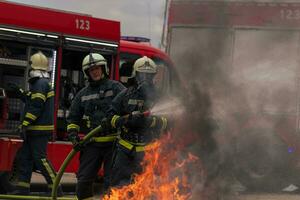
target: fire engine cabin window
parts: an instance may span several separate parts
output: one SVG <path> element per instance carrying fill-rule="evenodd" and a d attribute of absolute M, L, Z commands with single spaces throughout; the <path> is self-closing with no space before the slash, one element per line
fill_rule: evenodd
<path fill-rule="evenodd" d="M 130 53 L 121 52 L 120 55 L 119 72 L 120 78 L 120 82 L 125 85 L 123 86 L 128 86 L 128 79 L 131 75 L 133 69 L 133 65 L 134 63 L 137 59 L 142 57 L 142 55 Z"/>
<path fill-rule="evenodd" d="M 154 78 L 154 82 L 160 92 L 164 92 L 168 91 L 170 83 L 169 64 L 165 61 L 163 59 L 156 57 L 152 57 L 153 61 L 157 64 L 158 68 L 158 70 L 157 74 Z M 121 52 L 120 57 L 119 71 L 120 77 L 120 82 L 122 83 L 126 86 L 128 86 L 128 79 L 131 75 L 133 68 L 134 63 L 137 59 L 142 57 L 142 55 L 130 53 Z"/>
<path fill-rule="evenodd" d="M 59 107 L 57 113 L 57 121 L 58 139 L 62 139 L 65 131 L 66 133 L 66 119 L 69 114 L 69 109 L 71 105 L 72 101 L 75 96 L 82 88 L 86 86 L 88 82 L 87 82 L 82 71 L 82 62 L 85 56 L 91 52 L 96 53 L 102 54 L 107 61 L 107 63 L 110 73 L 113 66 L 114 61 L 113 59 L 113 55 L 106 52 L 98 51 L 92 51 L 88 48 L 77 50 L 73 48 L 67 48 L 63 49 L 62 56 L 62 60 L 60 80 L 59 79 L 60 84 Z"/>
<path fill-rule="evenodd" d="M 20 121 L 21 112 L 23 105 L 21 101 L 14 92 L 8 88 L 9 83 L 13 83 L 20 86 L 20 87 L 24 88 L 25 78 L 25 73 L 27 66 L 27 45 L 23 43 L 11 41 L 1 40 L 0 38 L 0 134 L 8 134 L 13 133 L 13 130 L 19 125 Z"/>

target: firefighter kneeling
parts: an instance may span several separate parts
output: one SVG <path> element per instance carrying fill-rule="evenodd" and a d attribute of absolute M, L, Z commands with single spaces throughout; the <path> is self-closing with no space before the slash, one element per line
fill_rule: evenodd
<path fill-rule="evenodd" d="M 138 173 L 142 171 L 140 163 L 143 159 L 145 146 L 159 136 L 160 132 L 165 130 L 167 126 L 167 119 L 163 117 L 153 116 L 147 116 L 143 115 L 143 112 L 150 110 L 158 99 L 158 95 L 153 82 L 153 78 L 157 72 L 157 65 L 149 58 L 145 56 L 135 61 L 132 74 L 129 80 L 131 85 L 127 89 L 123 91 L 113 100 L 110 112 L 111 120 L 110 122 L 112 127 L 121 129 L 120 137 L 116 144 L 113 161 L 111 176 L 111 186 L 122 186 L 130 183 L 133 173 Z"/>

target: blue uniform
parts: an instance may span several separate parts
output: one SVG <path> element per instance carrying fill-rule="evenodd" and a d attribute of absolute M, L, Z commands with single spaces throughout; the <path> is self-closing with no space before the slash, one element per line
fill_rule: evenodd
<path fill-rule="evenodd" d="M 148 118 L 146 117 L 140 119 L 140 120 L 133 123 L 125 123 L 120 127 L 121 133 L 114 154 L 114 158 L 112 168 L 111 186 L 130 184 L 132 173 L 138 173 L 142 170 L 140 164 L 143 159 L 145 146 L 158 137 L 161 132 L 166 129 L 167 121 L 164 117 L 153 116 Z M 145 93 L 141 88 L 136 85 L 133 85 L 119 94 L 113 101 L 111 110 L 109 115 L 113 115 L 111 122 L 113 127 L 119 127 L 118 122 L 118 118 L 128 115 L 136 111 L 143 112 L 151 109 L 157 100 L 157 93 L 153 87 Z"/>
<path fill-rule="evenodd" d="M 48 184 L 49 191 L 51 191 L 56 174 L 51 164 L 47 158 L 46 151 L 48 141 L 54 129 L 53 119 L 54 115 L 54 92 L 47 78 L 36 78 L 38 77 L 30 79 L 29 84 L 29 92 L 23 92 L 24 95 L 21 98 L 25 104 L 22 120 L 22 126 L 26 128 L 23 144 L 18 154 L 18 157 L 20 165 L 19 179 L 17 185 L 22 191 L 29 191 L 31 178 L 33 169 L 39 170 L 45 178 Z"/>
<path fill-rule="evenodd" d="M 102 120 L 106 118 L 108 110 L 111 105 L 112 99 L 125 88 L 121 83 L 106 78 L 96 82 L 92 82 L 86 87 L 79 91 L 73 100 L 68 118 L 68 125 L 67 129 L 69 133 L 74 132 L 81 132 L 85 134 L 100 125 Z M 117 136 L 117 129 L 112 129 L 104 132 L 100 133 L 80 151 L 80 163 L 77 178 L 78 178 L 76 194 L 79 199 L 84 199 L 92 197 L 93 195 L 92 185 L 102 164 L 104 165 L 104 190 L 108 189 L 110 177 L 109 179 L 112 153 L 112 147 Z"/>

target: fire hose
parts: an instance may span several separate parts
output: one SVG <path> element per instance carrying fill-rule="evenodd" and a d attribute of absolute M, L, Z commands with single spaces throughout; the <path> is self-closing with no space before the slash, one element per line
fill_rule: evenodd
<path fill-rule="evenodd" d="M 78 151 L 73 148 L 64 161 L 58 172 L 53 184 L 53 187 L 51 196 L 52 198 L 50 199 L 55 200 L 59 199 L 61 198 L 57 198 L 57 189 L 63 174 L 70 161 L 71 161 Z M 100 125 L 94 129 L 87 134 L 80 143 L 82 145 L 83 145 L 87 142 L 97 133 L 101 132 L 102 130 L 102 126 Z M 141 112 L 137 111 L 134 112 L 130 114 L 133 115 L 142 115 L 145 117 L 149 116 L 151 114 L 150 111 Z M 127 115 L 125 117 L 127 118 L 131 115 Z"/>
<path fill-rule="evenodd" d="M 64 161 L 61 166 L 55 178 L 51 194 L 51 197 L 37 196 L 33 196 L 13 195 L 1 195 L 0 193 L 0 199 L 6 199 L 29 200 L 75 200 L 78 198 L 66 197 L 57 197 L 57 190 L 63 174 L 66 168 L 71 161 L 78 152 L 80 150 L 76 150 L 73 148 Z M 80 141 L 80 145 L 84 146 L 87 142 L 89 142 L 92 137 L 96 134 L 102 131 L 102 126 L 100 125 L 91 131 Z M 131 115 L 133 115 L 142 115 L 146 117 L 150 115 L 150 111 L 147 111 L 142 113 L 138 111 L 131 113 Z M 130 115 L 126 115 L 125 117 L 129 117 Z"/>
<path fill-rule="evenodd" d="M 54 181 L 52 190 L 51 197 L 37 196 L 33 196 L 13 195 L 1 195 L 0 193 L 0 199 L 8 199 L 33 200 L 74 200 L 78 198 L 66 197 L 57 197 L 57 189 L 63 174 L 66 168 L 70 162 L 74 157 L 78 151 L 73 148 L 64 161 L 60 168 Z M 102 128 L 100 124 L 99 126 L 94 129 L 87 134 L 80 142 L 80 145 L 84 145 L 97 133 L 102 131 Z"/>
<path fill-rule="evenodd" d="M 64 172 L 66 168 L 70 162 L 74 157 L 78 151 L 73 148 L 64 161 L 61 166 L 58 172 L 54 181 L 51 195 L 51 199 L 54 200 L 60 199 L 61 198 L 57 198 L 57 190 L 61 179 Z M 80 140 L 80 145 L 83 145 L 87 142 L 97 133 L 102 131 L 102 126 L 100 125 L 94 129 L 87 134 L 82 140 L 81 142 Z"/>

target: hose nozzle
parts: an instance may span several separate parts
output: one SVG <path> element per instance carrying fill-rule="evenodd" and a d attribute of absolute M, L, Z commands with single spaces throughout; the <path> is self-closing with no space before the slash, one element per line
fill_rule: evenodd
<path fill-rule="evenodd" d="M 132 115 L 144 115 L 142 116 L 146 117 L 150 116 L 151 112 L 152 111 L 147 110 L 149 111 L 139 112 L 141 111 L 136 111 L 132 112 Z"/>

